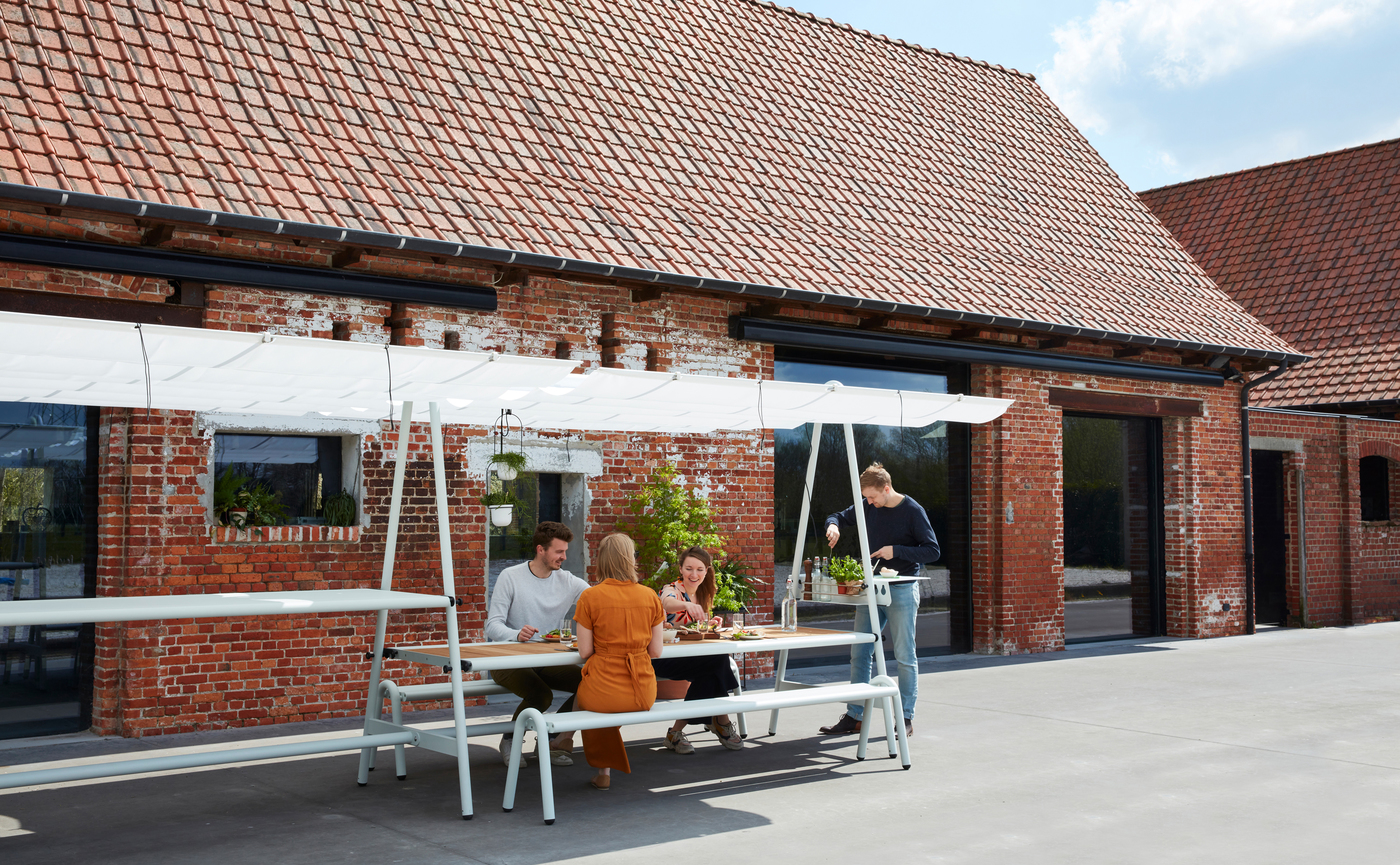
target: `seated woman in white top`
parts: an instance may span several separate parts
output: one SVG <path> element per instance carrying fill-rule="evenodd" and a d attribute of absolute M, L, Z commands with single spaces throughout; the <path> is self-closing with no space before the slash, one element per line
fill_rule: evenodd
<path fill-rule="evenodd" d="M 659 593 L 668 624 L 683 625 L 705 621 L 717 626 L 722 620 L 712 614 L 712 606 L 717 587 L 712 558 L 704 548 L 690 547 L 680 558 L 679 579 L 660 588 Z M 694 701 L 727 695 L 739 686 L 727 655 L 711 655 L 688 658 L 653 659 L 652 664 L 657 677 L 690 681 L 685 701 Z M 727 714 L 713 717 L 678 720 L 666 735 L 665 746 L 679 754 L 693 754 L 694 748 L 683 733 L 686 724 L 700 724 L 718 737 L 725 748 L 736 751 L 742 747 L 742 740 L 736 726 Z"/>

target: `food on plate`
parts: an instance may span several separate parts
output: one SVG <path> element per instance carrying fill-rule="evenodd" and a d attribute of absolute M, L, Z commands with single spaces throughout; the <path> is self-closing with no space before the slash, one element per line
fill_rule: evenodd
<path fill-rule="evenodd" d="M 899 576 L 898 570 L 886 567 L 882 567 L 880 571 L 880 576 L 885 577 L 895 577 Z"/>

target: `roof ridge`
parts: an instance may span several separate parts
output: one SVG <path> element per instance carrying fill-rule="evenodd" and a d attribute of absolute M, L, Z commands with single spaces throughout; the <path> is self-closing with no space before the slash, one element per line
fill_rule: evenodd
<path fill-rule="evenodd" d="M 1284 166 L 1337 156 L 1346 153 L 1391 144 L 1400 143 L 1400 138 L 1392 138 L 1338 149 L 1233 171 L 1191 179 L 1144 190 L 1134 193 L 1139 196 L 1194 184 L 1219 180 L 1224 178 L 1277 168 Z"/>
<path fill-rule="evenodd" d="M 976 60 L 968 56 L 963 56 L 884 35 L 860 28 L 853 25 L 818 16 L 814 13 L 806 12 L 768 0 L 746 0 L 754 5 L 766 7 L 797 17 L 817 22 L 832 27 L 852 32 L 880 41 L 921 52 L 1011 74 L 1032 81 L 1037 80 L 1034 74 L 982 60 Z"/>

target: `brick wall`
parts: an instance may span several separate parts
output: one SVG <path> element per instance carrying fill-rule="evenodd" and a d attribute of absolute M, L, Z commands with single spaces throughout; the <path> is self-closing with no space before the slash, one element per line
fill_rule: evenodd
<path fill-rule="evenodd" d="M 1060 650 L 1064 644 L 1062 410 L 1049 402 L 1049 388 L 1084 388 L 1130 395 L 1146 394 L 1202 401 L 1203 417 L 1167 417 L 1162 419 L 1165 551 L 1166 631 L 1171 636 L 1205 637 L 1244 632 L 1242 508 L 1240 467 L 1238 385 L 1215 388 L 1130 381 L 976 365 L 972 373 L 972 393 L 1017 400 L 1001 419 L 973 430 L 973 494 L 974 652 L 1011 654 Z"/>
<path fill-rule="evenodd" d="M 1299 623 L 1305 613 L 1308 624 L 1337 626 L 1400 619 L 1400 469 L 1400 422 L 1326 415 L 1252 411 L 1250 436 L 1301 442 L 1302 452 L 1289 452 L 1285 459 L 1287 583 L 1288 609 Z M 1364 523 L 1360 517 L 1358 466 L 1360 458 L 1377 455 L 1390 459 L 1391 520 Z M 1300 541 L 1298 526 L 1298 493 L 1296 479 L 1301 470 L 1304 480 L 1303 507 L 1306 524 L 1305 543 Z M 1306 561 L 1306 611 L 1300 581 L 1303 555 Z"/>
<path fill-rule="evenodd" d="M 213 529 L 199 494 L 210 470 L 213 434 L 190 412 L 104 409 L 101 416 L 99 595 L 368 587 L 379 584 L 396 434 L 386 422 L 361 441 L 366 527 L 354 530 L 280 529 L 263 538 Z M 727 339 L 727 319 L 742 305 L 704 298 L 658 299 L 635 305 L 625 287 L 536 278 L 505 280 L 494 270 L 366 254 L 351 270 L 481 284 L 498 282 L 499 310 L 487 314 L 412 305 L 399 309 L 374 301 L 222 287 L 206 292 L 205 327 L 331 338 L 338 323 L 351 340 L 442 346 L 452 332 L 462 349 L 577 358 L 581 366 L 609 365 L 771 378 L 771 351 Z M 93 724 L 98 731 L 129 736 L 350 715 L 362 711 L 374 617 L 350 615 L 124 623 L 98 626 Z M 684 481 L 704 488 L 737 552 L 752 563 L 771 557 L 772 487 L 771 436 L 755 433 L 697 436 L 599 435 L 530 430 L 531 435 L 601 446 L 606 470 L 590 484 L 589 543 L 593 549 L 624 512 L 627 499 L 658 465 L 673 464 Z M 464 467 L 468 441 L 485 430 L 448 427 L 445 431 L 457 590 L 466 602 L 457 614 L 466 639 L 479 638 L 485 615 L 485 523 L 481 467 Z M 440 570 L 426 426 L 413 426 L 394 588 L 440 592 Z M 153 302 L 169 296 L 173 288 L 159 281 L 10 265 L 0 280 L 0 287 Z M 210 233 L 177 231 L 168 248 L 297 264 L 328 265 L 333 249 Z M 28 211 L 0 211 L 0 229 L 107 242 L 139 243 L 143 227 Z M 444 638 L 439 613 L 390 613 L 390 640 L 400 643 Z M 421 668 L 390 661 L 385 675 L 403 683 L 422 682 Z M 767 659 L 754 659 L 744 674 L 757 677 L 772 671 Z M 759 608 L 771 608 L 771 586 L 763 586 Z"/>

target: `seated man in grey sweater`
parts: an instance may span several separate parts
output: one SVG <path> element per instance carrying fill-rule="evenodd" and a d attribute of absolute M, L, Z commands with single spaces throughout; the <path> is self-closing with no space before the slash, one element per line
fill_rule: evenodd
<path fill-rule="evenodd" d="M 529 642 L 558 627 L 571 610 L 582 592 L 589 587 L 586 581 L 561 568 L 574 533 L 559 522 L 544 521 L 539 523 L 533 537 L 535 555 L 532 560 L 504 569 L 498 576 L 490 599 L 485 629 L 486 639 L 497 642 L 514 641 Z M 528 706 L 545 713 L 552 703 L 554 690 L 576 694 L 581 680 L 581 667 L 571 665 L 512 670 L 492 671 L 491 679 L 522 698 L 511 720 Z M 562 733 L 548 745 L 552 765 L 572 765 L 573 733 Z M 502 737 L 500 748 L 503 761 L 509 765 L 513 736 L 508 733 Z M 570 696 L 559 711 L 571 711 L 574 697 Z"/>

